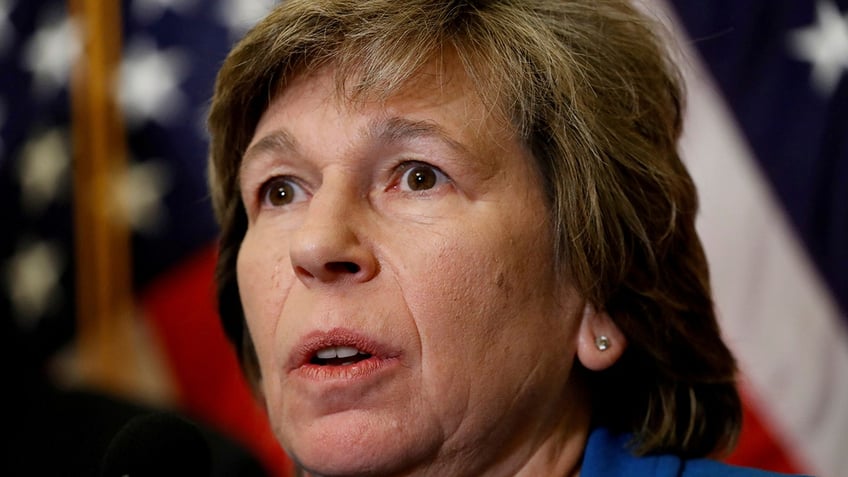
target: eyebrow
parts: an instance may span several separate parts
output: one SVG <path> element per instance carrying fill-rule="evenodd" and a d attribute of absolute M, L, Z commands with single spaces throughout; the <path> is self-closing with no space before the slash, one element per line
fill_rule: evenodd
<path fill-rule="evenodd" d="M 456 151 L 469 154 L 467 147 L 453 138 L 439 125 L 430 121 L 422 120 L 413 120 L 401 117 L 388 117 L 390 118 L 372 120 L 365 131 L 365 135 L 383 142 L 395 142 L 418 139 L 436 139 L 443 142 Z"/>
<path fill-rule="evenodd" d="M 241 170 L 249 162 L 253 159 L 264 154 L 285 153 L 291 153 L 296 152 L 299 148 L 296 140 L 288 131 L 281 129 L 273 132 L 263 137 L 247 149 L 243 155 L 241 163 Z"/>
<path fill-rule="evenodd" d="M 437 139 L 456 151 L 469 156 L 470 152 L 465 145 L 453 138 L 440 126 L 434 122 L 423 120 L 416 120 L 395 116 L 387 118 L 380 118 L 371 120 L 362 132 L 362 136 L 380 142 L 387 143 L 409 141 L 419 139 Z M 275 155 L 290 154 L 296 154 L 299 150 L 298 142 L 290 132 L 284 129 L 278 129 L 263 137 L 247 149 L 243 155 L 240 167 L 240 172 L 244 170 L 246 166 L 257 158 L 267 154 Z"/>

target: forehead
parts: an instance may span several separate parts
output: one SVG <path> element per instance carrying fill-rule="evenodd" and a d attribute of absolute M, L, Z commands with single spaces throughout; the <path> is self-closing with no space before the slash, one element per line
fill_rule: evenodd
<path fill-rule="evenodd" d="M 402 139 L 427 136 L 442 139 L 456 149 L 467 149 L 482 152 L 509 142 L 515 143 L 517 137 L 511 125 L 497 109 L 484 104 L 475 85 L 470 82 L 463 69 L 454 61 L 442 57 L 441 61 L 432 61 L 420 69 L 405 82 L 394 89 L 377 91 L 361 88 L 363 83 L 340 76 L 343 72 L 331 66 L 326 66 L 314 71 L 302 71 L 292 75 L 278 91 L 260 118 L 245 157 L 263 143 L 287 147 L 292 146 L 296 137 L 321 133 L 299 127 L 299 119 L 308 114 L 328 114 L 326 125 L 337 130 L 348 130 L 352 137 L 379 137 L 383 139 Z"/>

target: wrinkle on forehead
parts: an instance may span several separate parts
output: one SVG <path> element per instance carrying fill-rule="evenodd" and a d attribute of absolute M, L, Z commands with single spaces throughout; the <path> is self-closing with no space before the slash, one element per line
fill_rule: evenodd
<path fill-rule="evenodd" d="M 322 101 L 335 102 L 334 107 L 341 111 L 372 116 L 369 121 L 356 132 L 360 139 L 366 139 L 385 144 L 395 144 L 420 140 L 436 140 L 446 145 L 460 157 L 467 158 L 479 175 L 488 176 L 498 170 L 498 157 L 504 154 L 514 154 L 516 149 L 509 144 L 516 142 L 528 158 L 533 157 L 504 115 L 484 105 L 478 91 L 457 61 L 443 62 L 432 61 L 416 76 L 386 98 L 380 99 L 339 94 L 333 83 L 339 73 L 331 64 L 313 71 L 302 70 L 291 77 L 277 92 L 265 114 L 275 107 L 274 103 L 294 89 L 300 90 L 299 94 L 323 95 Z M 254 158 L 265 155 L 285 155 L 302 153 L 296 137 L 283 127 L 254 140 L 248 148 L 240 165 L 241 171 Z M 438 110 L 453 109 L 444 119 L 432 119 L 439 116 Z"/>

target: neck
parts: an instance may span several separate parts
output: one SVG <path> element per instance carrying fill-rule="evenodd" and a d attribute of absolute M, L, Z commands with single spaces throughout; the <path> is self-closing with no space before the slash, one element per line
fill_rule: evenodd
<path fill-rule="evenodd" d="M 591 407 L 587 392 L 581 390 L 570 394 L 568 402 L 558 409 L 551 410 L 547 426 L 543 431 L 540 438 L 531 445 L 531 452 L 524 454 L 528 456 L 516 467 L 517 471 L 509 471 L 505 473 L 495 471 L 488 474 L 493 476 L 528 477 L 539 476 L 574 477 L 579 476 L 584 450 L 588 440 L 591 417 Z"/>

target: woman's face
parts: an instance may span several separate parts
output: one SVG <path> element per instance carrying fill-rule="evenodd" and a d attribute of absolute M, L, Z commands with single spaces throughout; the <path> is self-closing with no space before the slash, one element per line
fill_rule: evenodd
<path fill-rule="evenodd" d="M 320 474 L 387 473 L 416 470 L 435 475 L 457 475 L 495 463 L 508 466 L 528 456 L 531 447 L 579 405 L 570 393 L 574 386 L 569 380 L 583 303 L 570 286 L 555 276 L 551 235 L 541 181 L 532 158 L 509 128 L 488 113 L 460 76 L 435 82 L 432 75 L 388 102 L 352 106 L 337 99 L 331 70 L 296 78 L 263 114 L 241 166 L 240 187 L 250 223 L 237 260 L 238 283 L 249 331 L 254 342 L 262 374 L 261 387 L 275 434 L 288 452 L 306 468 Z"/>

